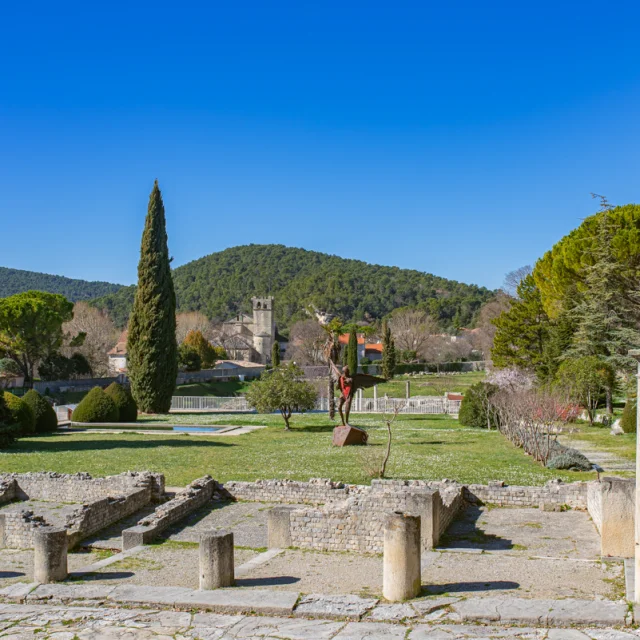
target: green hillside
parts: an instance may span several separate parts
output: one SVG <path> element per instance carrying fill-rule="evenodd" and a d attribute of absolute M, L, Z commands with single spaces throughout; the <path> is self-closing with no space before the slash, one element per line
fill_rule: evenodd
<path fill-rule="evenodd" d="M 31 290 L 36 290 L 65 295 L 68 300 L 75 302 L 81 300 L 86 300 L 114 293 L 120 289 L 121 285 L 113 284 L 106 282 L 94 282 L 23 270 L 0 267 L 0 298 Z"/>
<path fill-rule="evenodd" d="M 344 320 L 380 319 L 397 307 L 418 305 L 440 319 L 443 328 L 452 327 L 455 318 L 463 326 L 469 326 L 481 304 L 493 295 L 487 288 L 461 283 L 418 271 L 375 265 L 321 253 L 277 245 L 250 245 L 230 248 L 194 261 L 173 270 L 179 311 L 201 311 L 213 320 L 224 320 L 241 311 L 250 311 L 252 296 L 272 294 L 276 299 L 276 318 L 280 329 L 285 330 L 295 320 L 306 317 L 304 309 L 311 305 L 321 311 L 335 314 Z M 95 301 L 96 306 L 108 309 L 115 321 L 122 326 L 126 323 L 136 287 L 124 287 Z"/>

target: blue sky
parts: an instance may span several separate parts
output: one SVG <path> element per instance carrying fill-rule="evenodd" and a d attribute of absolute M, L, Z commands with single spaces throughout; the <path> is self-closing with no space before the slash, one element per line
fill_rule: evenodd
<path fill-rule="evenodd" d="M 274 242 L 413 269 L 497 288 L 506 271 L 534 261 L 596 208 L 588 193 L 603 193 L 615 204 L 640 201 L 640 47 L 637 40 L 640 5 L 636 2 L 511 2 L 304 2 L 4 3 L 0 16 L 0 217 L 5 235 L 0 244 L 0 265 L 128 284 L 135 280 L 141 229 L 153 180 L 158 178 L 165 199 L 170 247 L 175 266 L 237 244 Z"/>

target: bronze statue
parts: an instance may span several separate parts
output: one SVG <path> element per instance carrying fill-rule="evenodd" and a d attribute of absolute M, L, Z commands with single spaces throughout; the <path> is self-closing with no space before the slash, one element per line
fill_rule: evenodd
<path fill-rule="evenodd" d="M 365 430 L 348 425 L 353 397 L 359 388 L 368 388 L 384 381 L 384 379 L 364 374 L 358 374 L 352 375 L 347 366 L 343 367 L 341 372 L 333 361 L 329 358 L 330 376 L 330 389 L 332 393 L 333 384 L 337 382 L 341 393 L 338 403 L 338 408 L 341 418 L 342 426 L 334 428 L 333 444 L 337 446 L 344 446 L 350 444 L 366 444 L 368 436 Z"/>

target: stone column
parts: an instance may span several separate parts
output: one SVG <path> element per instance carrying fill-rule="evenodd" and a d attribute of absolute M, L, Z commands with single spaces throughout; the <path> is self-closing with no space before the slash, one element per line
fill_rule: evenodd
<path fill-rule="evenodd" d="M 200 578 L 199 583 L 201 591 L 225 587 L 234 586 L 234 542 L 233 533 L 210 531 L 201 534 L 199 549 L 199 564 Z"/>
<path fill-rule="evenodd" d="M 635 499 L 635 590 L 635 602 L 640 604 L 640 407 L 637 410 L 637 425 L 636 462 L 636 475 L 635 480 L 636 484 Z M 637 392 L 637 405 L 640 404 L 640 350 L 630 350 L 629 355 L 638 361 Z"/>
<path fill-rule="evenodd" d="M 420 517 L 407 515 L 401 512 L 395 512 L 386 517 L 384 536 L 383 581 L 383 596 L 390 601 L 403 601 L 419 596 L 421 589 Z"/>
<path fill-rule="evenodd" d="M 285 549 L 292 546 L 291 535 L 290 514 L 296 508 L 289 506 L 280 506 L 270 509 L 267 515 L 268 541 L 268 548 Z"/>
<path fill-rule="evenodd" d="M 65 579 L 68 574 L 67 562 L 68 538 L 66 529 L 47 526 L 33 530 L 34 554 L 34 581 L 41 584 L 47 584 Z"/>

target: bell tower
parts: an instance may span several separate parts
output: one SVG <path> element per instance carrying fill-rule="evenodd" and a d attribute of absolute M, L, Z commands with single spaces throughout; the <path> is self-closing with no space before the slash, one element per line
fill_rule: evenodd
<path fill-rule="evenodd" d="M 252 297 L 253 315 L 253 335 L 254 349 L 259 353 L 261 364 L 267 364 L 270 359 L 272 346 L 275 340 L 275 329 L 274 298 L 271 296 L 267 297 Z"/>

